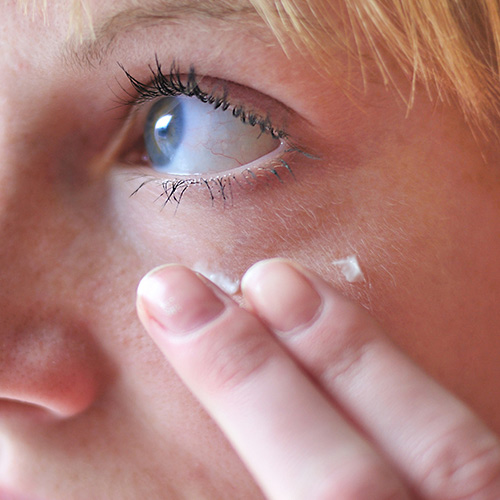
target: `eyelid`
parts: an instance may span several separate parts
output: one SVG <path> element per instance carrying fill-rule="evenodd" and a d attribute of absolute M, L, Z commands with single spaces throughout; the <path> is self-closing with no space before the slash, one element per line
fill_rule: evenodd
<path fill-rule="evenodd" d="M 194 174 L 184 175 L 168 173 L 169 174 L 160 173 L 161 176 L 168 177 L 168 180 L 188 180 L 192 183 L 203 183 L 217 179 L 228 178 L 236 178 L 237 176 L 244 175 L 246 171 L 249 176 L 253 177 L 272 162 L 282 158 L 285 153 L 290 151 L 290 147 L 282 138 L 278 147 L 261 157 L 253 161 L 239 167 L 233 168 L 227 172 L 222 172 L 215 174 Z"/>
<path fill-rule="evenodd" d="M 281 184 L 285 183 L 283 172 L 295 181 L 295 176 L 290 166 L 289 156 L 300 155 L 304 158 L 315 160 L 320 159 L 295 147 L 291 147 L 283 141 L 279 148 L 282 157 L 276 155 L 277 149 L 265 156 L 274 155 L 274 159 L 266 159 L 266 163 L 262 162 L 262 158 L 255 161 L 250 169 L 249 164 L 228 173 L 223 173 L 213 176 L 194 175 L 189 177 L 163 174 L 153 175 L 151 171 L 147 173 L 136 172 L 135 180 L 141 181 L 138 187 L 129 196 L 134 196 L 146 185 L 155 184 L 161 186 L 162 191 L 155 200 L 163 200 L 162 207 L 170 202 L 174 202 L 178 205 L 187 189 L 194 186 L 206 187 L 213 205 L 216 198 L 215 193 L 221 197 L 225 204 L 228 199 L 233 200 L 233 186 L 237 186 L 241 189 L 247 188 L 254 189 L 262 179 L 267 183 L 271 180 L 277 181 Z"/>
<path fill-rule="evenodd" d="M 260 126 L 262 132 L 268 133 L 277 138 L 284 138 L 288 135 L 285 130 L 287 118 L 291 112 L 286 106 L 259 92 L 230 81 L 217 79 L 210 76 L 199 76 L 192 65 L 188 71 L 183 73 L 175 61 L 171 65 L 169 72 L 165 74 L 157 55 L 155 61 L 156 66 L 149 66 L 149 80 L 142 81 L 132 75 L 122 64 L 118 63 L 120 67 L 124 72 L 132 88 L 132 92 L 122 87 L 127 98 L 119 98 L 120 102 L 130 108 L 138 107 L 157 98 L 183 95 L 196 98 L 216 108 L 220 107 L 225 111 L 232 112 L 235 117 L 239 117 L 244 123 L 248 123 L 253 126 Z M 281 126 L 275 127 L 274 122 L 278 122 Z"/>

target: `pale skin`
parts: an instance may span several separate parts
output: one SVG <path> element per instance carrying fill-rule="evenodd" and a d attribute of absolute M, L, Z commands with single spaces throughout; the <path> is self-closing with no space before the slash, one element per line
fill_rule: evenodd
<path fill-rule="evenodd" d="M 498 143 L 472 132 L 457 107 L 433 101 L 420 89 L 410 115 L 395 89 L 386 88 L 372 71 L 363 91 L 362 76 L 341 54 L 329 74 L 311 69 L 311 59 L 290 48 L 288 58 L 267 28 L 247 11 L 221 20 L 172 8 L 179 20 L 107 24 L 114 42 L 95 59 L 80 55 L 89 45 L 68 44 L 68 16 L 63 2 L 49 2 L 46 24 L 37 12 L 31 20 L 9 1 L 0 6 L 0 132 L 1 339 L 0 344 L 0 498 L 51 500 L 166 498 L 170 499 L 351 498 L 495 499 L 500 497 L 499 401 L 500 297 L 500 191 Z M 153 182 L 130 198 L 142 175 L 157 175 L 147 167 L 133 169 L 122 161 L 131 144 L 114 146 L 127 112 L 116 107 L 116 96 L 128 83 L 117 61 L 138 78 L 145 79 L 156 54 L 167 68 L 175 58 L 184 73 L 194 64 L 198 73 L 240 85 L 241 100 L 274 116 L 300 144 L 318 159 L 301 156 L 289 161 L 294 174 L 235 190 L 233 201 L 212 200 L 203 187 L 189 188 L 179 206 L 154 203 L 161 191 Z M 242 293 L 231 298 L 187 269 L 200 265 L 239 279 L 255 262 L 276 257 L 287 259 L 263 262 L 243 277 Z M 357 254 L 367 280 L 350 285 L 331 262 Z M 126 1 L 90 2 L 96 27 L 125 8 Z M 141 325 L 134 306 L 136 285 L 151 268 L 171 263 L 141 283 L 137 301 Z M 351 82 L 361 91 L 347 96 L 342 87 L 349 67 Z M 394 67 L 394 77 L 404 94 L 410 83 Z M 187 324 L 191 316 L 198 322 L 194 329 Z"/>

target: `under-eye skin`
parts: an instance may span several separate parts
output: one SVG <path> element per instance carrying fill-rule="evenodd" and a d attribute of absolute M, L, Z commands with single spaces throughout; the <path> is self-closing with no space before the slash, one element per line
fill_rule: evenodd
<path fill-rule="evenodd" d="M 282 182 L 286 178 L 294 178 L 289 162 L 293 155 L 306 154 L 292 144 L 284 130 L 274 127 L 269 116 L 247 109 L 239 102 L 234 106 L 230 101 L 230 92 L 224 83 L 214 79 L 202 89 L 201 84 L 207 79 L 199 79 L 192 66 L 187 74 L 181 74 L 177 66 L 173 63 L 168 73 L 164 73 L 160 64 L 156 58 L 156 67 L 150 66 L 151 79 L 146 83 L 141 82 L 122 67 L 132 87 L 125 91 L 127 95 L 125 102 L 131 109 L 126 142 L 134 146 L 128 147 L 122 162 L 133 166 L 150 168 L 150 173 L 144 175 L 134 194 L 145 185 L 152 182 L 161 185 L 164 203 L 172 202 L 179 203 L 188 188 L 197 185 L 206 187 L 213 202 L 217 195 L 226 200 L 234 185 L 255 185 L 262 179 L 272 179 Z"/>

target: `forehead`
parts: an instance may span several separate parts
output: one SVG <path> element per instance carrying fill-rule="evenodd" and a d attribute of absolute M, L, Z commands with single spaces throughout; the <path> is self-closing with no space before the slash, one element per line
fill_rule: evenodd
<path fill-rule="evenodd" d="M 199 24 L 204 20 L 216 23 L 226 31 L 245 29 L 246 32 L 254 32 L 261 40 L 276 41 L 273 32 L 258 11 L 263 2 L 256 0 L 257 7 L 249 0 L 141 0 L 113 0 L 104 2 L 100 0 L 72 0 L 68 2 L 61 0 L 47 2 L 43 0 L 16 0 L 22 6 L 26 15 L 35 31 L 43 31 L 44 27 L 48 28 L 49 37 L 53 39 L 57 37 L 63 49 L 63 54 L 66 59 L 69 54 L 83 60 L 89 61 L 103 56 L 104 52 L 110 51 L 122 35 L 146 28 L 179 25 Z"/>
<path fill-rule="evenodd" d="M 180 22 L 192 19 L 217 19 L 230 23 L 250 23 L 263 25 L 263 21 L 258 14 L 254 2 L 258 6 L 264 3 L 260 0 L 235 0 L 230 2 L 226 0 L 145 0 L 141 1 L 133 0 L 115 0 L 104 2 L 97 0 L 72 0 L 72 2 L 55 1 L 48 4 L 38 1 L 38 9 L 34 8 L 33 12 L 38 11 L 38 15 L 59 17 L 68 16 L 68 23 L 73 32 L 71 34 L 87 38 L 98 37 L 107 32 L 113 32 L 155 22 Z"/>
<path fill-rule="evenodd" d="M 326 25 L 331 27 L 341 3 L 337 0 L 325 2 L 321 0 L 223 0 L 52 0 L 11 0 L 10 5 L 22 5 L 27 14 L 19 24 L 29 24 L 24 28 L 12 27 L 13 31 L 23 30 L 27 37 L 34 40 L 35 50 L 27 51 L 26 58 L 34 58 L 38 48 L 43 52 L 48 52 L 44 45 L 59 46 L 62 59 L 93 64 L 110 53 L 121 39 L 130 33 L 155 27 L 161 30 L 170 26 L 195 26 L 194 29 L 216 29 L 234 33 L 233 38 L 239 31 L 258 37 L 260 41 L 275 45 L 277 40 L 284 47 L 299 46 L 302 51 L 316 55 L 321 53 L 332 54 L 339 44 L 329 43 L 333 38 L 331 29 L 326 40 L 324 35 Z M 321 12 L 321 20 L 316 16 Z"/>

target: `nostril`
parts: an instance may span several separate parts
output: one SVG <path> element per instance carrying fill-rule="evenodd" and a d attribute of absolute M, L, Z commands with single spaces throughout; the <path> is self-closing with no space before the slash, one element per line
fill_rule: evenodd
<path fill-rule="evenodd" d="M 21 422 L 23 420 L 27 420 L 32 423 L 34 421 L 39 422 L 56 417 L 63 418 L 67 415 L 63 413 L 56 412 L 44 405 L 28 402 L 25 400 L 18 400 L 6 398 L 0 398 L 0 435 L 1 433 L 1 429 L 4 422 L 16 420 L 17 422 Z"/>
<path fill-rule="evenodd" d="M 5 384 L 1 389 L 0 398 L 0 415 L 2 414 L 4 405 L 11 411 L 15 413 L 23 412 L 32 416 L 41 412 L 48 413 L 58 417 L 67 418 L 72 417 L 86 410 L 95 399 L 97 394 L 96 385 L 89 379 L 83 380 L 71 375 L 67 376 L 63 368 L 57 373 L 44 373 L 35 384 L 25 378 L 12 383 Z M 65 376 L 68 383 L 63 385 L 57 383 L 61 376 Z"/>
<path fill-rule="evenodd" d="M 24 404 L 27 412 L 34 406 L 61 417 L 70 417 L 85 411 L 96 399 L 100 391 L 103 374 L 102 354 L 98 350 L 88 329 L 84 323 L 71 317 L 63 318 L 60 312 L 39 318 L 32 316 L 29 321 L 0 332 L 0 407 L 4 404 L 9 405 L 16 403 L 19 409 Z"/>

